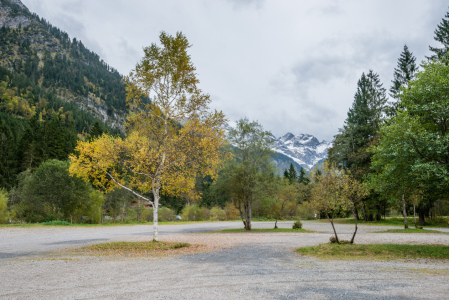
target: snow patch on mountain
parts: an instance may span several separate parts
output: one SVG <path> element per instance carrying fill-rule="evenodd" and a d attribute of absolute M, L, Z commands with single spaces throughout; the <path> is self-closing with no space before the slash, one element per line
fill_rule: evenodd
<path fill-rule="evenodd" d="M 300 134 L 296 136 L 289 132 L 279 138 L 273 137 L 273 143 L 272 150 L 278 153 L 280 153 L 288 157 L 306 169 L 311 169 L 318 162 L 327 157 L 327 151 L 331 144 L 332 143 L 324 140 L 320 142 L 315 136 L 308 134 Z"/>

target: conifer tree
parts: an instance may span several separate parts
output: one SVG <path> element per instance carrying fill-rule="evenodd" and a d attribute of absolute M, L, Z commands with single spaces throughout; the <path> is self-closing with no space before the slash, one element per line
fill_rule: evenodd
<path fill-rule="evenodd" d="M 300 173 L 298 177 L 298 182 L 300 183 L 307 184 L 305 185 L 309 184 L 310 181 L 306 174 L 306 173 L 305 169 L 301 167 L 300 169 Z"/>
<path fill-rule="evenodd" d="M 413 53 L 409 51 L 407 45 L 404 45 L 404 49 L 399 58 L 397 68 L 394 69 L 394 78 L 392 81 L 392 85 L 390 89 L 390 96 L 397 99 L 400 92 L 400 87 L 403 86 L 405 87 L 408 86 L 408 82 L 413 79 L 417 70 L 416 62 L 416 58 Z"/>
<path fill-rule="evenodd" d="M 440 42 L 443 46 L 443 48 L 440 48 L 429 46 L 430 51 L 431 51 L 435 54 L 430 57 L 430 59 L 434 59 L 436 58 L 440 59 L 448 56 L 447 53 L 449 50 L 449 12 L 448 12 L 437 27 L 437 28 L 434 33 L 435 33 L 434 39 L 438 42 Z"/>
<path fill-rule="evenodd" d="M 297 173 L 293 165 L 293 163 L 291 163 L 288 171 L 288 176 L 289 174 L 288 178 L 291 184 L 292 184 L 292 183 L 297 181 Z"/>

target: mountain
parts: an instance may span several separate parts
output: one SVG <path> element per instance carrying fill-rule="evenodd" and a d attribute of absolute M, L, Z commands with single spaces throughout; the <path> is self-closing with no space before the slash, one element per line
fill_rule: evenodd
<path fill-rule="evenodd" d="M 16 185 L 19 174 L 29 169 L 35 169 L 42 163 L 50 159 L 67 160 L 69 154 L 73 152 L 78 140 L 100 134 L 105 131 L 115 135 L 123 135 L 123 126 L 127 111 L 125 86 L 122 76 L 105 62 L 95 53 L 86 48 L 80 40 L 70 38 L 68 34 L 55 27 L 34 13 L 30 12 L 19 0 L 0 0 L 0 188 L 10 189 Z"/>
<path fill-rule="evenodd" d="M 96 54 L 85 47 L 83 43 L 75 38 L 71 39 L 68 34 L 53 26 L 44 19 L 31 12 L 18 0 L 0 0 L 0 86 L 4 86 L 0 93 L 0 110 L 29 119 L 35 114 L 47 113 L 51 110 L 58 111 L 61 107 L 64 112 L 70 112 L 78 132 L 87 132 L 96 120 L 100 120 L 105 126 L 122 131 L 126 113 L 126 97 L 125 86 L 119 73 L 107 64 Z"/>
<path fill-rule="evenodd" d="M 293 162 L 295 167 L 300 166 L 308 170 L 312 169 L 315 165 L 327 157 L 327 149 L 331 146 L 331 142 L 325 141 L 324 140 L 320 142 L 315 136 L 308 134 L 300 134 L 296 136 L 288 131 L 284 136 L 277 138 L 273 135 L 273 143 L 272 150 L 276 152 L 281 159 L 283 170 L 289 167 L 290 163 L 288 160 L 289 159 Z M 288 166 L 284 167 L 286 161 Z M 279 163 L 277 167 L 281 167 Z M 277 164 L 276 158 L 275 160 Z"/>

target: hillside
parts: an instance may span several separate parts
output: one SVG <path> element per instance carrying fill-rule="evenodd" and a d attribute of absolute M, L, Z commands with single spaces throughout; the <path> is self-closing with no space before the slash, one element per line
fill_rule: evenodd
<path fill-rule="evenodd" d="M 0 83 L 3 88 L 0 95 L 0 106 L 2 110 L 28 119 L 34 115 L 50 109 L 59 110 L 61 106 L 65 112 L 70 111 L 78 132 L 86 132 L 91 127 L 97 118 L 111 128 L 122 129 L 126 110 L 126 95 L 122 77 L 117 71 L 109 66 L 96 54 L 85 47 L 82 42 L 70 38 L 68 34 L 53 26 L 46 21 L 30 11 L 18 0 L 0 0 Z"/>
<path fill-rule="evenodd" d="M 21 172 L 38 167 L 43 162 L 50 159 L 66 160 L 73 151 L 78 139 L 88 138 L 106 131 L 112 134 L 122 134 L 126 113 L 126 97 L 125 86 L 119 73 L 101 60 L 99 56 L 85 47 L 81 41 L 70 39 L 69 35 L 28 10 L 19 0 L 0 0 L 0 187 L 9 189 L 17 185 L 17 177 Z"/>

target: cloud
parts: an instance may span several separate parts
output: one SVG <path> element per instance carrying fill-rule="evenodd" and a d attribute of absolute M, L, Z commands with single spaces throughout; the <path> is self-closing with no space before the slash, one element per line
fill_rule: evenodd
<path fill-rule="evenodd" d="M 260 9 L 263 7 L 265 0 L 226 0 L 226 2 L 231 3 L 234 9 L 238 9 L 236 10 L 242 9 L 253 8 Z"/>

